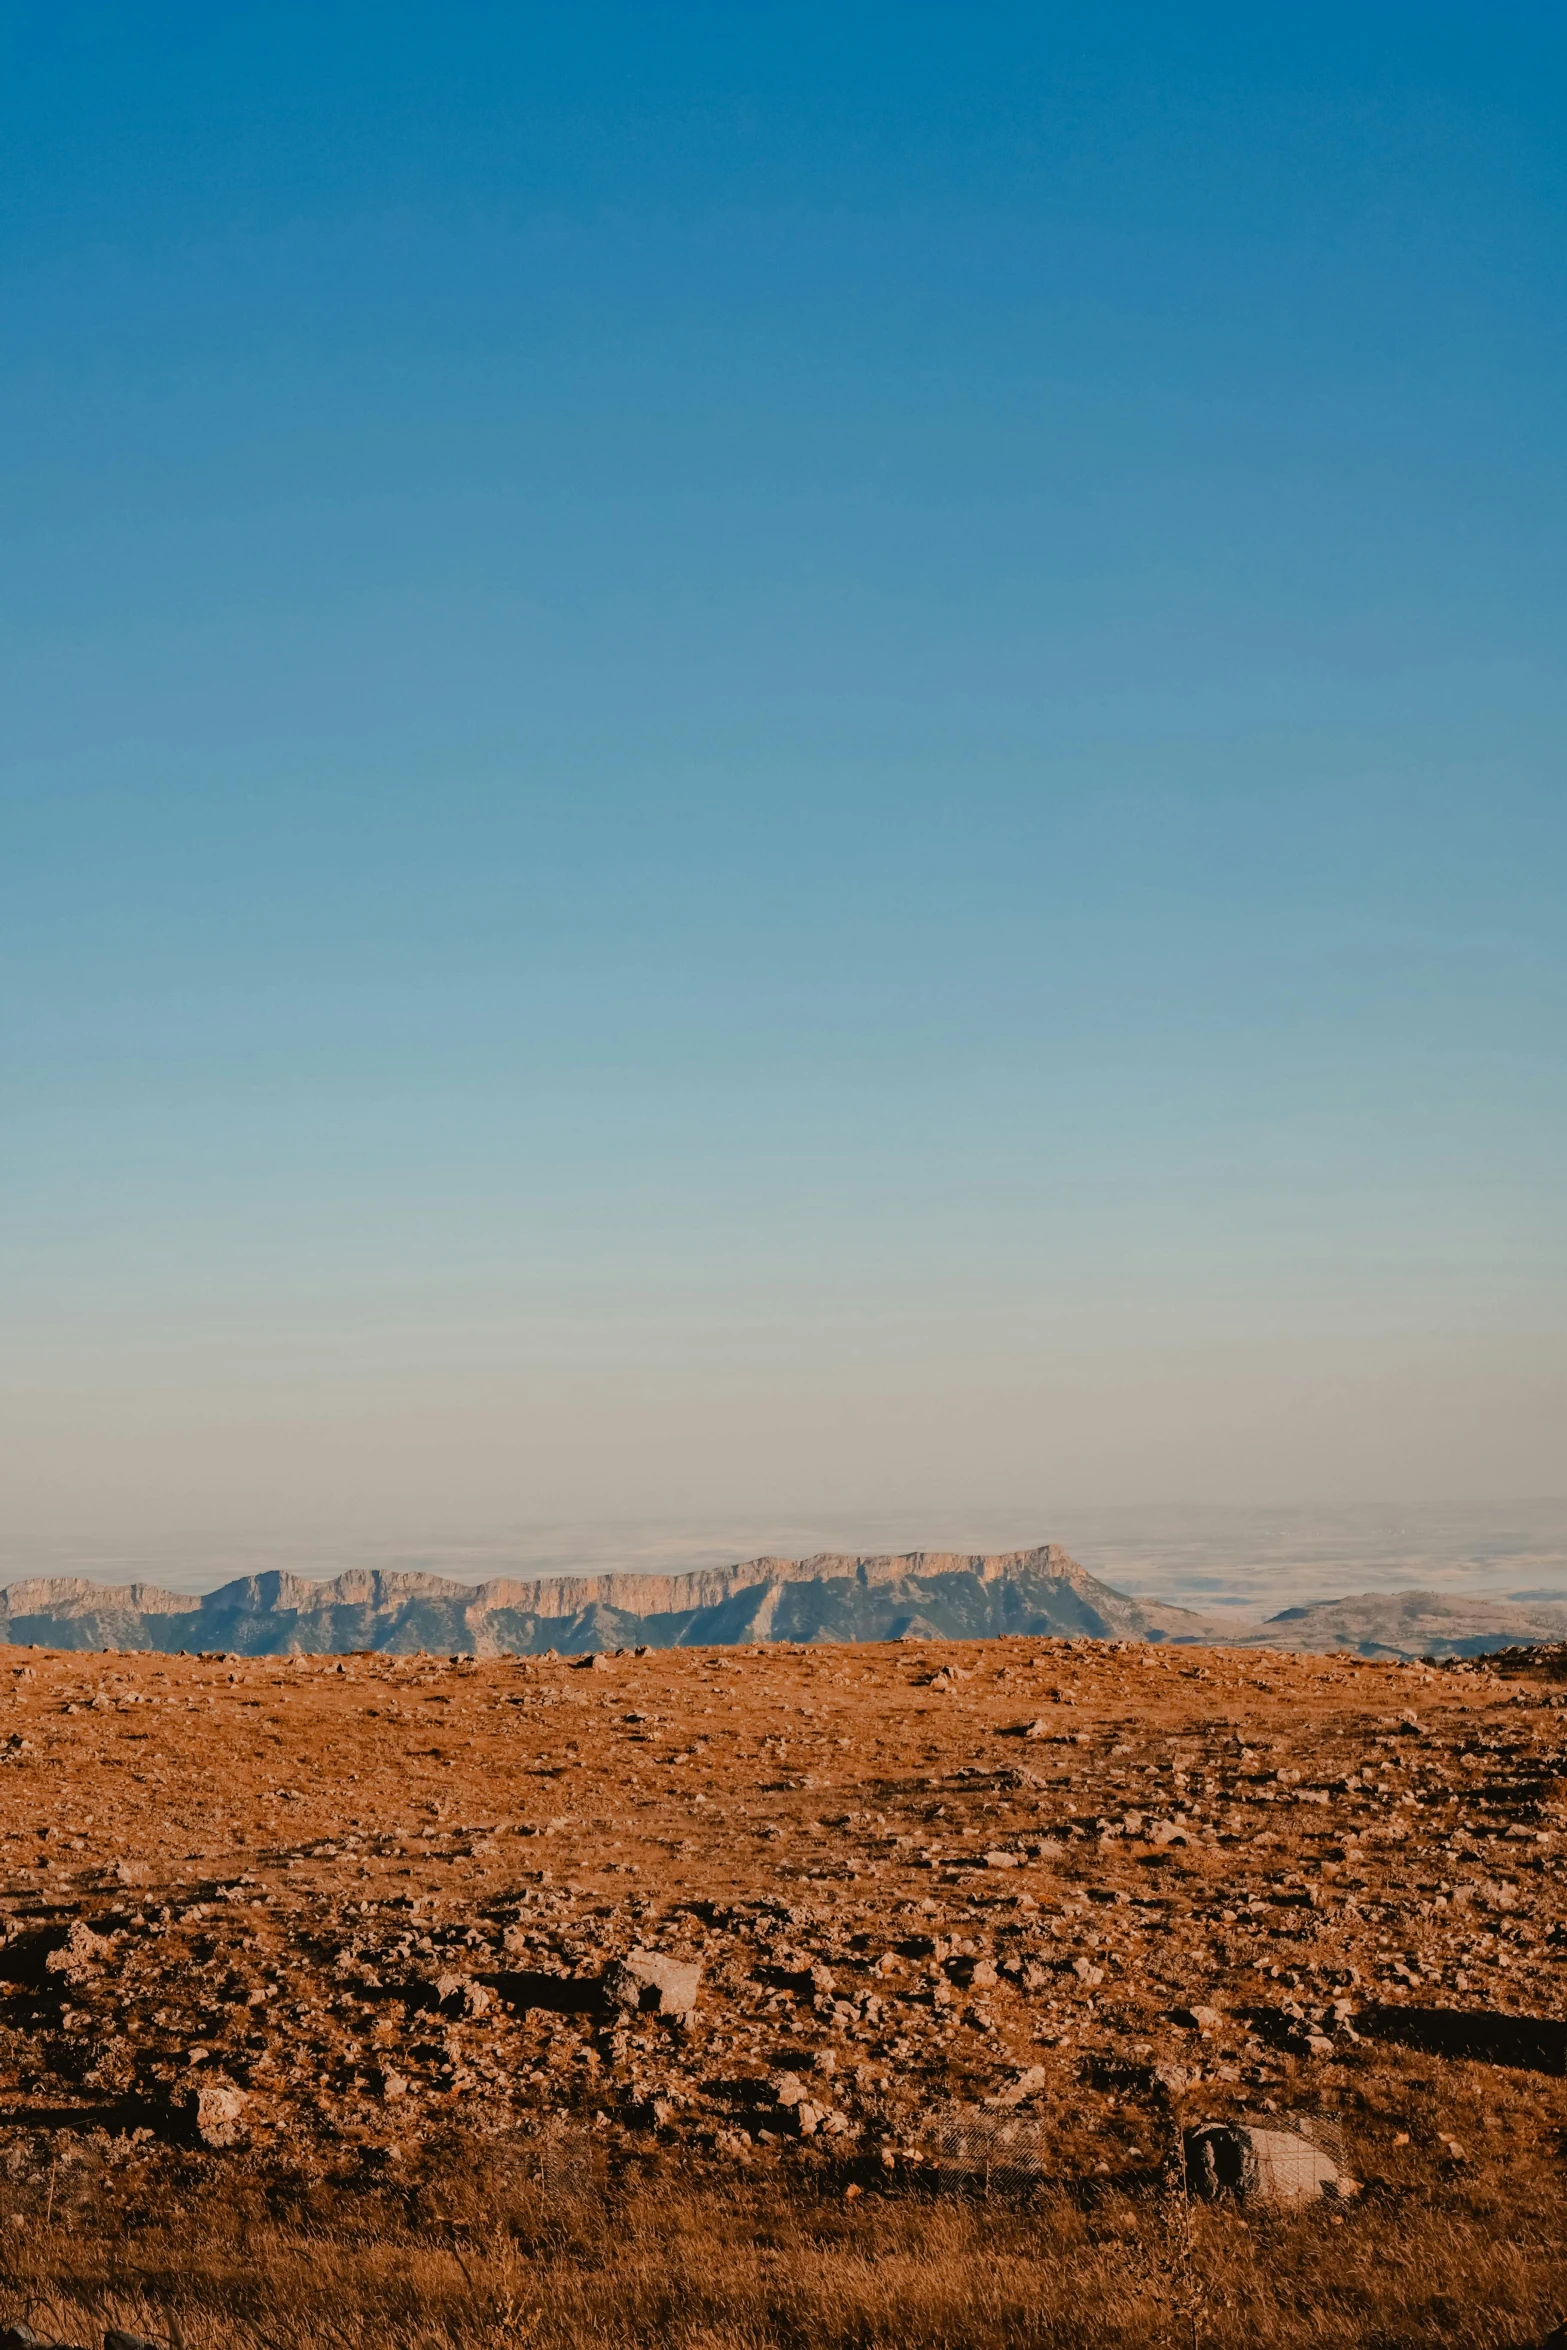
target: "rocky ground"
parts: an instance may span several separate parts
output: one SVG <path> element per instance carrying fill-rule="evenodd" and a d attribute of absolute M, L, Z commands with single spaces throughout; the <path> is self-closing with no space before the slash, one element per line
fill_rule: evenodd
<path fill-rule="evenodd" d="M 587 1659 L 231 1659 L 2 1652 L 0 1878 L 8 1939 L 0 1953 L 0 2168 L 33 2181 L 75 2163 L 180 2160 L 242 2171 L 399 2173 L 439 2136 L 673 2150 L 740 2167 L 837 2163 L 870 2182 L 928 2160 L 933 2122 L 955 2108 L 1026 2121 L 1054 2179 L 1150 2176 L 1180 2123 L 1271 2111 L 1337 2118 L 1357 2174 L 1412 2183 L 1533 2153 L 1557 2163 L 1567 2104 L 1550 2035 L 1505 2068 L 1399 2045 L 1397 2011 L 1431 2007 L 1562 2017 L 1567 1689 L 1542 1651 L 1493 1670 L 1029 1638 L 957 1645 L 666 1652 Z M 701 1971 L 663 1974 L 638 1951 Z"/>

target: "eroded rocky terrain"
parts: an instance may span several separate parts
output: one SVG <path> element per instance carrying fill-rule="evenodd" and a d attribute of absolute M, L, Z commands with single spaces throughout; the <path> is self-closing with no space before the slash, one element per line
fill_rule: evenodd
<path fill-rule="evenodd" d="M 1396 2011 L 1435 2007 L 1560 2018 L 1567 1932 L 1562 1894 L 1567 1691 L 1545 1651 L 1493 1670 L 1022 1637 L 982 1643 L 673 1652 L 586 1659 L 194 1658 L 0 1651 L 0 1863 L 8 1940 L 0 1957 L 0 2160 L 31 2167 L 75 2146 L 188 2149 L 213 2163 L 406 2165 L 432 2133 L 598 2132 L 607 2144 L 682 2146 L 741 2163 L 848 2157 L 874 2168 L 916 2161 L 930 2114 L 951 2103 L 1041 2120 L 1058 2175 L 1128 2175 L 1157 2162 L 1176 2122 L 1274 2107 L 1357 2116 L 1386 2164 L 1472 2161 L 1433 2082 L 1483 2069 L 1402 2049 Z M 1551 2043 L 1490 2074 L 1499 2125 L 1548 2133 L 1567 2121 Z M 639 1951 L 700 1966 L 699 1989 L 661 1993 Z"/>

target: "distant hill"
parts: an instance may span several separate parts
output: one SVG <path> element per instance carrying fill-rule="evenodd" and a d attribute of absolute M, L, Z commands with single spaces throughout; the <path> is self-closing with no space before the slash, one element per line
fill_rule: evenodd
<path fill-rule="evenodd" d="M 74 1650 L 223 1651 L 249 1655 L 298 1652 L 577 1653 L 643 1645 L 658 1648 L 761 1642 L 852 1642 L 1051 1633 L 1189 1644 L 1223 1639 L 1223 1632 L 1187 1609 L 1137 1601 L 1099 1582 L 1054 1544 L 996 1556 L 912 1553 L 898 1558 L 826 1554 L 797 1562 L 770 1558 L 681 1576 L 609 1575 L 463 1584 L 433 1575 L 361 1571 L 319 1583 L 277 1572 L 235 1580 L 206 1595 L 175 1594 L 144 1583 L 111 1587 L 76 1578 L 28 1579 L 0 1592 L 0 1641 Z"/>
<path fill-rule="evenodd" d="M 1567 1636 L 1567 1601 L 1519 1603 L 1502 1599 L 1454 1597 L 1414 1589 L 1392 1593 L 1369 1593 L 1287 1609 L 1268 1619 L 1260 1631 L 1249 1636 L 1249 1643 L 1317 1652 L 1348 1650 L 1366 1657 L 1477 1656 L 1512 1646 L 1558 1641 Z"/>

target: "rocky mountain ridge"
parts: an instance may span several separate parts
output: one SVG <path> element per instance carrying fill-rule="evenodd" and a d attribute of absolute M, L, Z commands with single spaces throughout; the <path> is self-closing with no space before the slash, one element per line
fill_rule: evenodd
<path fill-rule="evenodd" d="M 1051 1633 L 1187 1644 L 1223 1638 L 1219 1629 L 1188 1609 L 1135 1600 L 1100 1582 L 1054 1543 L 995 1555 L 918 1552 L 895 1557 L 823 1554 L 801 1561 L 767 1558 L 676 1576 L 616 1574 L 464 1584 L 431 1574 L 354 1570 L 322 1583 L 279 1571 L 237 1579 L 208 1594 L 174 1593 L 146 1583 L 107 1587 L 81 1578 L 34 1578 L 0 1591 L 0 1641 L 58 1649 L 178 1652 L 220 1649 L 240 1654 L 383 1652 L 544 1654 L 765 1642 L 852 1642 Z"/>

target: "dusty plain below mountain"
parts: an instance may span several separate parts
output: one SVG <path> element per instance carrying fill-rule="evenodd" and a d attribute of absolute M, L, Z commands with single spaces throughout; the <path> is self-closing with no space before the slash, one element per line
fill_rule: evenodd
<path fill-rule="evenodd" d="M 1543 2339 L 1567 2298 L 1560 2220 L 1567 2095 L 1548 2034 L 1508 2065 L 1401 2043 L 1398 2015 L 1422 2008 L 1561 2020 L 1567 1687 L 1559 1650 L 1442 1667 L 1029 1633 L 978 1641 L 733 1646 L 578 1658 L 166 1656 L 10 1649 L 0 1657 L 0 2319 L 95 2345 L 111 2322 L 190 2349 L 234 2343 L 853 2345 L 1526 2345 Z M 1268 2114 L 1335 2124 L 1360 2195 L 1291 2215 L 1186 2202 L 1167 2166 L 1183 2126 Z M 952 2112 L 1024 2122 L 1045 2160 L 1030 2185 L 953 2192 L 931 2157 L 934 2127 Z M 616 2002 L 636 1950 L 702 1970 L 673 2014 Z"/>

